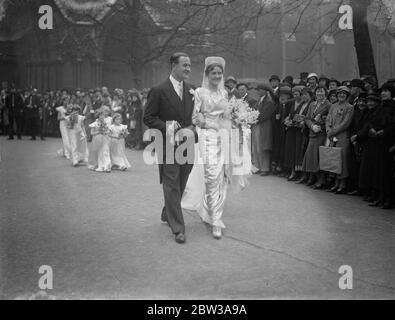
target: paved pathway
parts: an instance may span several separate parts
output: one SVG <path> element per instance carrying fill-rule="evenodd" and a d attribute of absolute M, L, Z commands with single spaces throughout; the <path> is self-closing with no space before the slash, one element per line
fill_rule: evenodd
<path fill-rule="evenodd" d="M 142 160 L 142 152 L 128 150 L 127 154 L 133 167 L 129 172 L 95 173 L 83 167 L 73 168 L 67 160 L 59 158 L 56 154 L 61 139 L 9 141 L 0 136 L 0 297 L 8 299 L 27 298 L 38 291 L 38 270 L 41 265 L 51 265 L 54 273 L 54 289 L 48 292 L 59 299 L 103 298 L 110 299 L 126 298 L 137 299 L 227 299 L 316 298 L 320 299 L 395 298 L 395 212 L 370 208 L 357 197 L 341 196 L 313 190 L 275 177 L 252 177 L 250 187 L 241 193 L 228 196 L 224 218 L 227 227 L 222 240 L 216 242 L 197 216 L 186 212 L 187 243 L 183 245 L 176 244 L 169 228 L 161 223 L 162 191 L 159 185 L 157 168 L 145 165 Z M 340 276 L 338 270 L 343 264 L 353 267 L 353 290 L 340 290 L 338 284 Z"/>

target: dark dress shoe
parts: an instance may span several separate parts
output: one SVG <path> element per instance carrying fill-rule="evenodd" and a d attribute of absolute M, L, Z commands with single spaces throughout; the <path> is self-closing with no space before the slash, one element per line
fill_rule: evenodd
<path fill-rule="evenodd" d="M 334 186 L 327 191 L 329 192 L 336 192 L 338 189 L 338 187 L 336 186 Z"/>
<path fill-rule="evenodd" d="M 10 137 L 6 140 L 14 140 L 14 137 Z"/>
<path fill-rule="evenodd" d="M 17 139 L 20 140 L 23 138 L 20 136 L 19 135 Z"/>
<path fill-rule="evenodd" d="M 345 188 L 338 188 L 335 193 L 338 194 L 345 194 L 346 193 Z"/>
<path fill-rule="evenodd" d="M 184 234 L 182 233 L 178 233 L 175 237 L 175 241 L 180 244 L 182 244 L 186 242 L 186 238 Z"/>
<path fill-rule="evenodd" d="M 315 184 L 313 187 L 313 189 L 317 190 L 321 190 L 325 187 L 321 184 Z"/>
<path fill-rule="evenodd" d="M 252 174 L 259 175 L 263 172 L 260 170 L 257 171 Z"/>
<path fill-rule="evenodd" d="M 260 176 L 269 176 L 269 172 L 262 172 L 261 171 Z"/>
<path fill-rule="evenodd" d="M 309 180 L 306 185 L 308 186 L 312 186 L 314 184 L 314 180 Z"/>
<path fill-rule="evenodd" d="M 358 190 L 354 190 L 349 192 L 346 194 L 353 196 L 354 195 L 358 195 L 359 193 L 359 191 Z"/>
<path fill-rule="evenodd" d="M 371 207 L 379 207 L 381 205 L 381 201 L 378 200 L 378 201 L 373 202 L 368 205 Z"/>
<path fill-rule="evenodd" d="M 302 184 L 306 182 L 308 180 L 304 177 L 300 178 L 300 179 L 296 181 L 296 184 Z"/>

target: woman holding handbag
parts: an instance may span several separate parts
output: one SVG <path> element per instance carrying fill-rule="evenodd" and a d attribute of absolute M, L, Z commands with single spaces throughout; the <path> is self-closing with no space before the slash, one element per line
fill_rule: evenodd
<path fill-rule="evenodd" d="M 353 118 L 354 108 L 348 101 L 350 94 L 350 89 L 344 86 L 338 88 L 337 94 L 338 102 L 330 108 L 326 121 L 326 131 L 328 139 L 332 142 L 336 143 L 336 147 L 341 148 L 342 169 L 340 174 L 336 175 L 336 184 L 328 191 L 338 194 L 344 194 L 346 190 L 346 181 L 349 175 L 349 169 L 351 158 L 350 151 L 351 153 L 350 136 L 350 128 Z"/>
<path fill-rule="evenodd" d="M 315 93 L 316 101 L 310 104 L 310 106 L 306 116 L 305 124 L 309 131 L 309 140 L 302 166 L 302 171 L 305 171 L 305 176 L 300 179 L 297 183 L 304 183 L 308 175 L 309 177 L 307 183 L 308 186 L 312 186 L 316 189 L 322 189 L 323 187 L 325 175 L 320 169 L 319 162 L 319 147 L 325 145 L 326 139 L 325 120 L 331 106 L 330 102 L 327 99 L 327 89 L 324 87 L 316 87 Z"/>

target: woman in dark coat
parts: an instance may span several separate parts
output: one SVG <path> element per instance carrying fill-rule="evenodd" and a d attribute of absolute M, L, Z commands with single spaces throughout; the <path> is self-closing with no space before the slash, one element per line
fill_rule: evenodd
<path fill-rule="evenodd" d="M 288 115 L 291 108 L 292 102 L 290 101 L 292 97 L 292 92 L 290 87 L 286 86 L 279 87 L 279 102 L 275 112 L 272 118 L 273 136 L 272 164 L 273 173 L 277 174 L 280 176 L 285 176 L 285 172 L 283 172 L 284 159 L 285 139 L 285 133 L 286 133 L 284 121 Z"/>
<path fill-rule="evenodd" d="M 141 99 L 139 94 L 137 90 L 130 90 L 127 105 L 127 117 L 129 122 L 128 125 L 128 129 L 130 133 L 126 140 L 127 147 L 132 148 L 139 150 L 143 149 L 143 141 L 142 122 L 143 112 Z"/>
<path fill-rule="evenodd" d="M 323 87 L 317 87 L 315 91 L 316 101 L 311 103 L 305 121 L 306 126 L 309 130 L 309 141 L 304 158 L 302 166 L 302 170 L 306 173 L 297 183 L 305 183 L 308 175 L 309 177 L 307 183 L 308 187 L 314 185 L 314 188 L 318 189 L 322 189 L 323 187 L 325 177 L 324 173 L 320 171 L 319 160 L 319 147 L 325 145 L 326 139 L 325 121 L 331 106 L 330 102 L 327 99 L 327 89 Z M 317 181 L 317 184 L 313 184 Z"/>
<path fill-rule="evenodd" d="M 349 187 L 348 195 L 355 195 L 360 194 L 360 190 L 358 189 L 359 183 L 359 175 L 360 165 L 363 143 L 357 141 L 357 135 L 363 128 L 365 124 L 367 118 L 368 112 L 366 101 L 367 94 L 364 92 L 359 95 L 358 99 L 354 108 L 354 115 L 351 127 L 352 161 L 350 170 Z"/>
<path fill-rule="evenodd" d="M 293 181 L 297 179 L 302 165 L 304 154 L 307 144 L 308 137 L 306 133 L 308 131 L 305 125 L 304 121 L 311 102 L 312 101 L 313 93 L 310 89 L 302 86 L 295 86 L 292 91 L 294 96 L 294 101 L 289 114 L 285 121 L 286 129 L 285 148 L 284 167 L 292 173 L 288 178 L 289 181 Z"/>
<path fill-rule="evenodd" d="M 366 124 L 363 128 L 357 135 L 356 141 L 364 141 L 364 143 L 361 161 L 359 184 L 360 188 L 365 191 L 365 200 L 371 202 L 370 206 L 378 206 L 383 203 L 383 180 L 382 180 L 384 172 L 382 167 L 385 162 L 383 158 L 388 151 L 386 148 L 384 132 L 390 128 L 392 122 L 390 108 L 384 107 L 382 106 L 380 97 L 376 94 L 372 93 L 367 98 L 368 112 Z M 389 174 L 388 172 L 384 174 Z"/>
<path fill-rule="evenodd" d="M 273 96 L 271 90 L 268 86 L 259 83 L 257 90 L 261 97 L 253 108 L 259 111 L 259 116 L 258 121 L 252 128 L 252 164 L 259 170 L 255 173 L 263 176 L 267 176 L 271 169 L 270 165 L 272 145 L 272 124 L 271 119 L 276 107 L 275 105 Z"/>
<path fill-rule="evenodd" d="M 393 156 L 390 152 L 390 148 L 394 145 L 395 141 L 395 101 L 393 100 L 395 97 L 395 87 L 390 84 L 384 84 L 381 89 L 381 94 L 383 113 L 389 116 L 386 120 L 383 129 L 376 134 L 381 137 L 383 146 L 381 159 L 380 172 L 381 177 L 380 182 L 380 187 L 379 189 L 381 197 L 383 209 L 392 209 L 395 204 L 394 198 L 395 194 L 394 181 L 394 161 Z"/>

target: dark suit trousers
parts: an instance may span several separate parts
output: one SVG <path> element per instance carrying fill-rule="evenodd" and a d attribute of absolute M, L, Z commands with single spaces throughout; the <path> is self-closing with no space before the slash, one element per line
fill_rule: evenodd
<path fill-rule="evenodd" d="M 21 137 L 22 133 L 22 126 L 23 120 L 22 116 L 19 116 L 9 115 L 9 119 L 8 132 L 10 138 L 12 138 L 14 134 L 14 123 L 16 128 L 16 133 L 18 137 Z"/>
<path fill-rule="evenodd" d="M 37 115 L 37 117 L 33 116 L 34 117 L 27 117 L 26 120 L 27 130 L 27 134 L 31 135 L 33 137 L 31 138 L 35 138 L 39 133 L 40 129 L 40 119 Z"/>
<path fill-rule="evenodd" d="M 164 194 L 165 206 L 162 212 L 162 220 L 167 221 L 171 229 L 174 234 L 181 233 L 185 233 L 185 227 L 181 205 L 181 199 L 187 183 L 188 178 L 194 164 L 177 165 L 179 164 L 164 164 L 160 166 Z"/>

